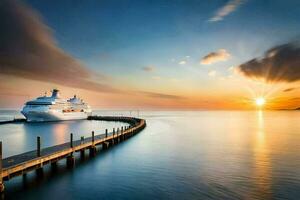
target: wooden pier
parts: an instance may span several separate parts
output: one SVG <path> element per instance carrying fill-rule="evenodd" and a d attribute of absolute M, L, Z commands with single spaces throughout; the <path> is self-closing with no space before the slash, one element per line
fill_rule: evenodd
<path fill-rule="evenodd" d="M 4 192 L 4 181 L 7 181 L 16 176 L 23 175 L 30 171 L 35 170 L 40 170 L 45 165 L 50 163 L 54 165 L 58 161 L 62 159 L 66 159 L 66 163 L 69 167 L 75 164 L 74 152 L 79 152 L 84 155 L 85 150 L 89 150 L 90 156 L 95 156 L 96 152 L 96 146 L 102 145 L 102 149 L 106 149 L 129 138 L 134 135 L 138 133 L 145 128 L 146 124 L 145 120 L 137 118 L 129 117 L 122 117 L 100 116 L 92 116 L 87 119 L 92 120 L 115 121 L 128 123 L 128 126 L 124 126 L 116 129 L 114 128 L 112 132 L 110 132 L 106 129 L 104 134 L 96 135 L 92 131 L 91 136 L 92 137 L 84 138 L 82 136 L 80 140 L 73 141 L 73 133 L 70 134 L 70 142 L 49 147 L 42 149 L 41 146 L 41 138 L 37 136 L 37 146 L 36 150 L 31 151 L 16 155 L 6 158 L 2 159 L 2 142 L 0 142 L 0 192 Z"/>

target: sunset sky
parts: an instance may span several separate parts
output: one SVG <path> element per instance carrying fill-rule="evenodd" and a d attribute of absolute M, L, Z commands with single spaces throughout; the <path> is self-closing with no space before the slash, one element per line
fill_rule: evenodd
<path fill-rule="evenodd" d="M 67 98 L 76 93 L 94 108 L 101 109 L 255 109 L 255 98 L 264 97 L 266 100 L 265 109 L 292 109 L 300 106 L 300 0 L 211 0 L 207 1 L 195 0 L 150 1 L 142 0 L 131 1 L 121 0 L 52 1 L 28 0 L 24 1 L 0 0 L 0 108 L 21 108 L 26 101 L 37 97 L 54 88 L 60 89 L 63 97 Z"/>

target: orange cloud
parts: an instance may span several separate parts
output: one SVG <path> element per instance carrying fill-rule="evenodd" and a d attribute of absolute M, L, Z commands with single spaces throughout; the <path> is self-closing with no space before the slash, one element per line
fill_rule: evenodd
<path fill-rule="evenodd" d="M 200 63 L 204 65 L 208 65 L 216 62 L 224 61 L 228 60 L 231 56 L 225 49 L 219 49 L 218 51 L 214 52 L 212 52 L 208 54 L 202 58 Z"/>

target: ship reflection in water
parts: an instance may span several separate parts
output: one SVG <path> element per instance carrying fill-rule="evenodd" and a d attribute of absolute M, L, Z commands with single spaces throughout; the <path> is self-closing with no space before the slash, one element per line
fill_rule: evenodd
<path fill-rule="evenodd" d="M 37 198 L 51 199 L 63 197 L 69 199 L 103 198 L 108 199 L 296 199 L 300 198 L 300 162 L 299 155 L 300 133 L 299 112 L 265 112 L 261 111 L 249 112 L 212 111 L 206 112 L 141 112 L 141 117 L 147 119 L 147 128 L 135 137 L 107 151 L 99 153 L 95 158 L 82 161 L 78 157 L 75 169 L 67 169 L 64 162 L 60 162 L 55 169 L 48 165 L 44 170 L 44 178 L 38 179 L 35 173 L 30 173 L 25 178 L 19 177 L 7 182 L 5 197 L 12 198 L 32 199 Z M 97 134 L 109 127 L 117 127 L 110 123 L 82 120 L 40 124 L 19 124 L 0 126 L 1 136 L 4 146 L 4 152 L 6 156 L 35 148 L 36 135 L 42 136 L 42 145 L 47 146 L 68 141 L 70 132 L 77 134 L 75 139 L 79 139 L 81 135 L 90 136 L 92 129 Z"/>

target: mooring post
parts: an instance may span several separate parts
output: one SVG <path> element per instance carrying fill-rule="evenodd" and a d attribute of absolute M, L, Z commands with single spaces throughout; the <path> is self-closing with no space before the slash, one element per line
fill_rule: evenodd
<path fill-rule="evenodd" d="M 94 131 L 92 131 L 92 145 L 89 150 L 90 157 L 92 157 L 96 155 L 96 148 L 94 143 L 95 139 L 94 136 L 95 138 Z"/>
<path fill-rule="evenodd" d="M 114 141 L 115 133 L 115 128 L 113 128 L 113 138 L 110 140 L 109 141 L 111 146 L 114 145 Z"/>
<path fill-rule="evenodd" d="M 0 192 L 2 193 L 4 191 L 4 187 L 2 173 L 2 141 L 0 141 Z"/>
<path fill-rule="evenodd" d="M 95 142 L 94 138 L 95 140 L 94 135 L 94 131 L 92 131 L 92 142 L 94 146 L 94 140 Z"/>
<path fill-rule="evenodd" d="M 40 157 L 41 155 L 41 141 L 40 136 L 37 136 L 37 157 Z"/>
<path fill-rule="evenodd" d="M 121 128 L 121 133 L 120 138 L 122 142 L 124 140 L 123 135 L 124 137 L 124 132 L 123 134 L 124 130 L 123 125 Z"/>
<path fill-rule="evenodd" d="M 121 129 L 117 128 L 117 139 L 116 137 L 117 143 L 119 143 L 120 139 L 120 130 Z"/>
<path fill-rule="evenodd" d="M 105 136 L 107 139 L 108 133 L 108 129 L 105 129 Z"/>
<path fill-rule="evenodd" d="M 70 148 L 73 148 L 73 133 L 71 133 L 70 136 Z"/>
<path fill-rule="evenodd" d="M 125 141 L 127 134 L 127 126 L 125 126 L 125 129 L 123 134 L 123 138 Z M 126 134 L 125 135 L 125 133 L 126 133 Z"/>
<path fill-rule="evenodd" d="M 81 149 L 80 152 L 81 159 L 83 159 L 85 155 L 85 149 Z M 81 140 L 80 144 L 84 144 L 84 136 L 81 136 Z"/>
<path fill-rule="evenodd" d="M 66 160 L 67 162 L 67 167 L 73 167 L 75 163 L 75 157 L 73 155 L 73 151 L 69 156 L 68 155 Z M 71 133 L 70 136 L 70 148 L 73 148 L 73 133 Z"/>

